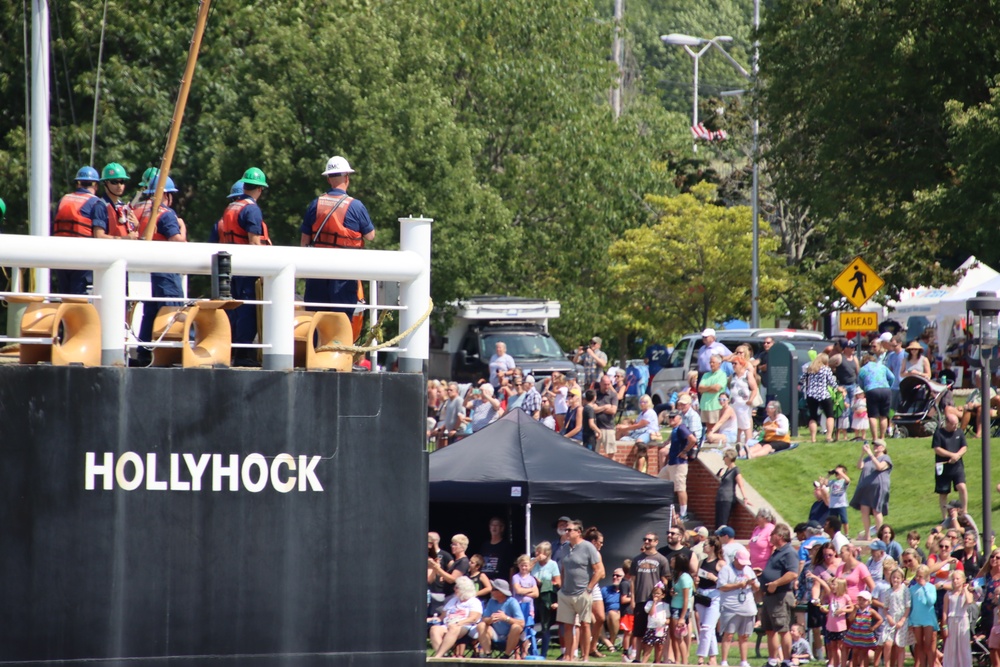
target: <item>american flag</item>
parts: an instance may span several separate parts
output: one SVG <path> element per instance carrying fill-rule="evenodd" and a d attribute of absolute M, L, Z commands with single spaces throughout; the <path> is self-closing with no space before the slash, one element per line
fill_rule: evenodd
<path fill-rule="evenodd" d="M 703 123 L 698 123 L 698 124 L 691 126 L 691 131 L 695 138 L 697 139 L 712 140 L 712 132 L 705 127 Z"/>

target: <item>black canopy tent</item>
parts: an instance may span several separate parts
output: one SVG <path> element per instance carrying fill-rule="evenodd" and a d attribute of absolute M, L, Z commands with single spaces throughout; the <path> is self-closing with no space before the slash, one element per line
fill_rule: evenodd
<path fill-rule="evenodd" d="M 561 514 L 581 519 L 586 526 L 596 525 L 604 535 L 608 577 L 622 558 L 637 555 L 643 533 L 653 530 L 662 538 L 668 526 L 674 495 L 672 483 L 642 473 L 590 451 L 539 423 L 517 408 L 479 432 L 429 456 L 431 528 L 441 531 L 444 545 L 452 533 L 471 533 L 470 553 L 477 552 L 475 531 L 485 532 L 490 514 L 505 514 L 512 530 L 521 525 L 520 509 L 523 505 L 524 553 L 531 553 L 531 545 L 545 539 L 555 542 L 556 534 L 540 531 L 533 535 L 533 524 L 549 528 Z"/>

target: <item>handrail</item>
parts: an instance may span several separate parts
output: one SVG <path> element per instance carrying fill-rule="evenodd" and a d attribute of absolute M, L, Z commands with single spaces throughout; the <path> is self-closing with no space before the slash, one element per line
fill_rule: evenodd
<path fill-rule="evenodd" d="M 93 300 L 102 321 L 102 365 L 121 364 L 125 348 L 119 323 L 125 323 L 126 303 L 126 271 L 211 275 L 213 254 L 227 251 L 232 257 L 233 275 L 254 275 L 263 278 L 263 322 L 261 346 L 265 346 L 263 368 L 284 371 L 293 367 L 294 343 L 295 280 L 301 278 L 379 280 L 400 282 L 400 331 L 414 330 L 400 343 L 399 370 L 405 372 L 421 372 L 428 358 L 429 326 L 428 321 L 418 322 L 430 305 L 430 282 L 431 218 L 400 218 L 401 249 L 397 251 L 198 243 L 152 243 L 136 242 L 112 243 L 98 239 L 5 235 L 0 246 L 0 266 L 48 269 L 94 270 Z M 47 292 L 48 285 L 38 285 L 39 291 Z"/>

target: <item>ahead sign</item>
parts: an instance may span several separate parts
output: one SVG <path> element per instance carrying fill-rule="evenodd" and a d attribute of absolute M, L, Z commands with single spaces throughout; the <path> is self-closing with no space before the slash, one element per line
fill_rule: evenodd
<path fill-rule="evenodd" d="M 843 331 L 877 331 L 878 323 L 877 313 L 871 312 L 839 312 L 839 328 Z"/>

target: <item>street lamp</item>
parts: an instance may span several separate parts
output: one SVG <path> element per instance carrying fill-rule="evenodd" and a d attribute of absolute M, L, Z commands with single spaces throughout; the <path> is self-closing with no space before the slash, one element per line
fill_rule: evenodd
<path fill-rule="evenodd" d="M 693 94 L 692 127 L 698 126 L 699 59 L 713 46 L 719 50 L 743 76 L 749 77 L 749 73 L 723 49 L 720 43 L 728 43 L 733 41 L 732 36 L 717 36 L 710 39 L 704 39 L 680 33 L 673 33 L 661 36 L 661 40 L 667 45 L 681 46 L 693 58 Z M 693 150 L 697 153 L 697 142 L 693 146 Z M 692 47 L 702 47 L 696 52 Z"/>
<path fill-rule="evenodd" d="M 994 349 L 998 344 L 1000 300 L 995 292 L 980 292 L 966 302 L 967 320 L 972 326 L 974 347 L 970 351 L 970 363 L 980 368 L 981 390 L 982 450 L 981 454 L 983 517 L 982 529 L 983 553 L 990 554 L 991 524 L 991 490 L 990 423 L 991 419 L 990 398 L 990 388 L 993 371 L 997 361 L 994 357 Z"/>
<path fill-rule="evenodd" d="M 704 39 L 680 33 L 661 35 L 661 41 L 668 45 L 681 46 L 694 60 L 693 113 L 692 127 L 698 125 L 698 65 L 700 57 L 709 49 L 714 46 L 742 76 L 752 81 L 757 71 L 757 45 L 755 41 L 753 71 L 749 72 L 721 46 L 722 42 L 732 42 L 732 36 L 718 36 L 711 39 Z M 753 135 L 752 156 L 752 267 L 751 290 L 751 327 L 756 328 L 760 326 L 759 309 L 759 161 L 758 153 L 759 141 L 759 120 L 755 114 L 752 124 Z M 754 29 L 759 27 L 759 0 L 754 1 Z M 703 47 L 696 52 L 691 47 Z M 697 153 L 697 143 L 693 148 Z"/>

